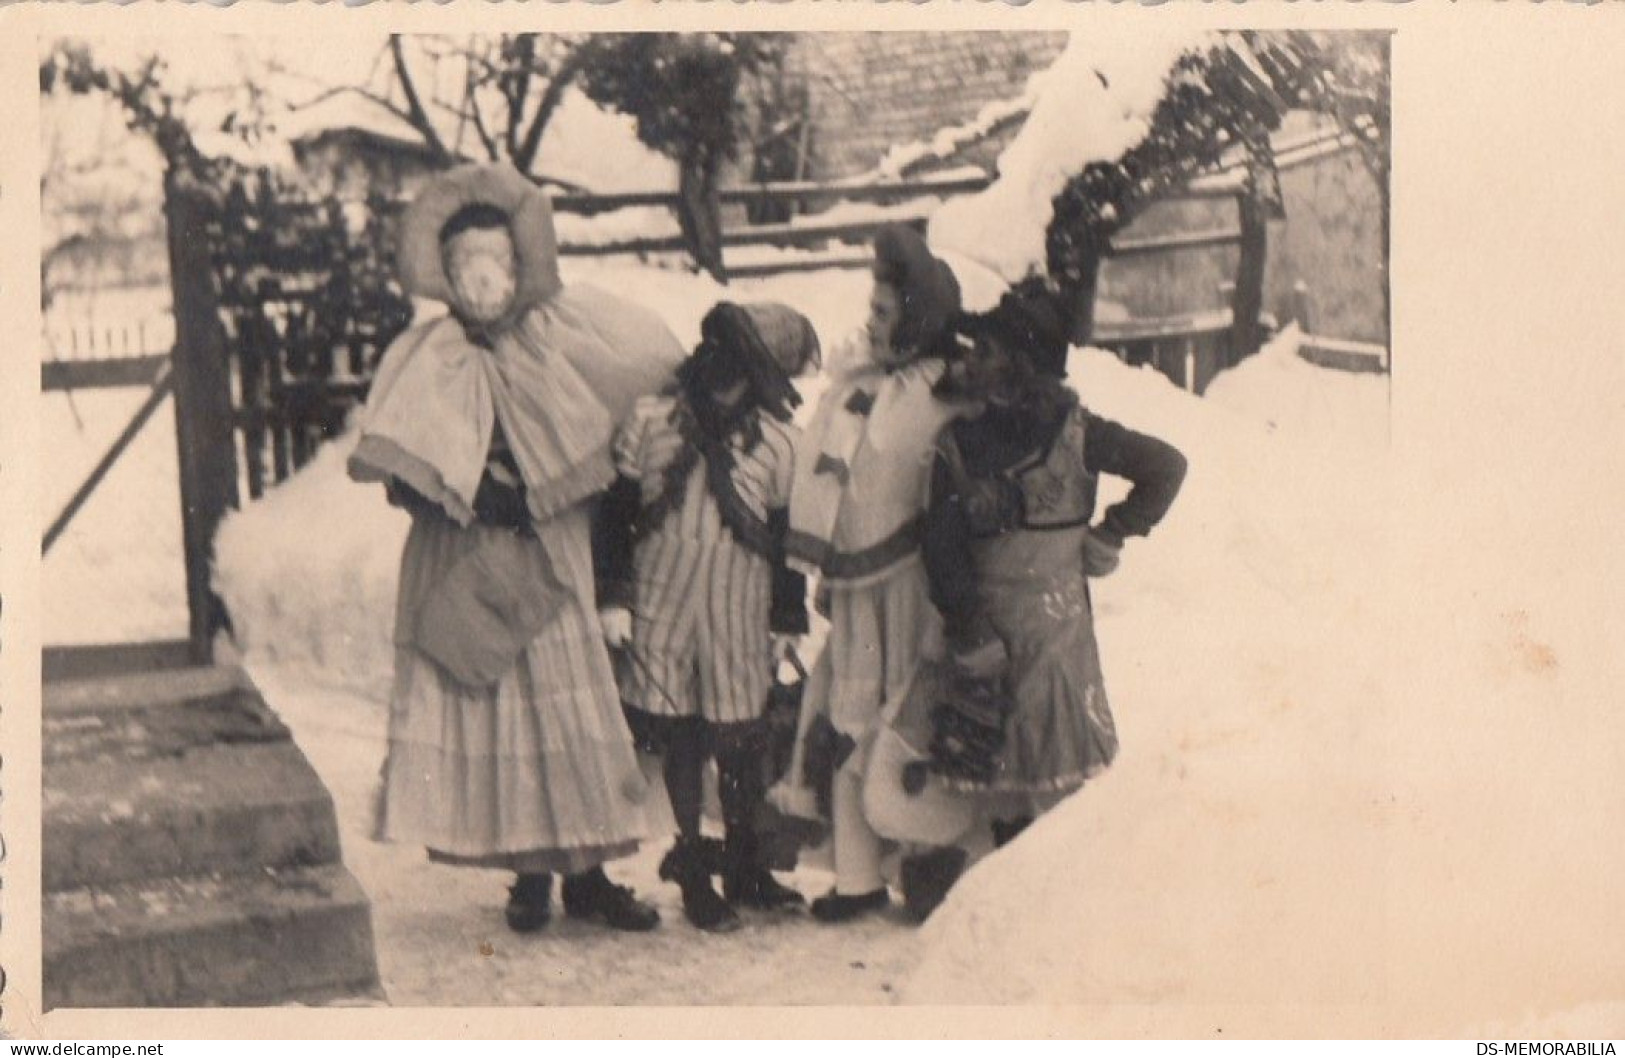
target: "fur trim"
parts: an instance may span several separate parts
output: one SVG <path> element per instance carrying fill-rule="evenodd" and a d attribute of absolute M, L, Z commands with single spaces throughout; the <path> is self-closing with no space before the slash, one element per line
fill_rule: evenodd
<path fill-rule="evenodd" d="M 439 235 L 444 224 L 463 207 L 476 204 L 491 205 L 507 213 L 518 262 L 513 311 L 515 317 L 552 297 L 562 288 L 557 265 L 558 251 L 550 198 L 509 163 L 465 165 L 451 170 L 425 185 L 402 216 L 397 267 L 401 284 L 407 294 L 455 305 L 456 297 L 444 270 Z"/>

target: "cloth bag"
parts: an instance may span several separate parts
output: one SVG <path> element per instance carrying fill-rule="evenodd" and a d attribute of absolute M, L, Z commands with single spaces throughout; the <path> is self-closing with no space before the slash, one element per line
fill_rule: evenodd
<path fill-rule="evenodd" d="M 878 835 L 889 840 L 938 846 L 955 845 L 967 836 L 978 820 L 978 807 L 974 797 L 949 787 L 937 773 L 927 772 L 923 786 L 911 792 L 905 784 L 905 773 L 929 763 L 932 732 L 931 711 L 952 677 L 952 668 L 947 661 L 924 658 L 902 694 L 886 706 L 869 751 L 862 789 L 865 818 Z"/>
<path fill-rule="evenodd" d="M 474 689 L 487 689 L 499 682 L 570 597 L 554 573 L 544 551 L 534 539 L 512 532 L 483 532 L 474 547 L 455 561 L 419 613 L 414 632 L 415 646 L 461 684 Z"/>

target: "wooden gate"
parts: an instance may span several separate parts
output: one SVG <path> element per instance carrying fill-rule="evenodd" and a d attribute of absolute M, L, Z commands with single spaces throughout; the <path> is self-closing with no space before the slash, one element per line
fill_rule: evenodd
<path fill-rule="evenodd" d="M 279 195 L 269 186 L 234 185 L 223 197 L 177 180 L 165 189 L 177 343 L 173 352 L 190 642 L 198 661 L 209 659 L 213 637 L 230 622 L 210 583 L 214 534 L 245 488 L 251 501 L 310 461 L 322 442 L 340 434 L 351 411 L 364 399 L 368 382 L 384 347 L 410 322 L 411 306 L 393 279 L 392 224 L 396 211 L 385 203 L 371 203 L 359 219 L 334 200 L 316 201 Z"/>

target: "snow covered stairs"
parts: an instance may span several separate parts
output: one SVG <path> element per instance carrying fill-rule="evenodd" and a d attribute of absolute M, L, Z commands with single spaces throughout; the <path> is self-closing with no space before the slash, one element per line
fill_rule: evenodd
<path fill-rule="evenodd" d="M 117 674 L 101 671 L 93 659 L 63 666 L 45 685 L 43 746 L 43 977 L 46 1007 L 193 1006 L 366 1001 L 380 998 L 369 906 L 365 895 L 342 863 L 332 800 L 282 725 L 240 669 L 176 668 Z"/>

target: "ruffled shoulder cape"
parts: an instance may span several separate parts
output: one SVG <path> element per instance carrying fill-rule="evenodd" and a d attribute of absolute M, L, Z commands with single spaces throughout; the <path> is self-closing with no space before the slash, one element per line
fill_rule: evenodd
<path fill-rule="evenodd" d="M 440 505 L 461 525 L 472 522 L 474 497 L 487 457 L 495 423 L 499 423 L 518 463 L 533 516 L 545 520 L 607 486 L 613 478 L 609 449 L 613 427 L 629 412 L 637 398 L 666 386 L 682 356 L 681 346 L 657 315 L 600 290 L 586 286 L 561 289 L 533 308 L 485 348 L 470 340 L 458 319 L 447 317 L 416 325 L 399 337 L 386 352 L 363 413 L 360 440 L 348 463 L 351 476 L 360 481 L 400 479 Z"/>

